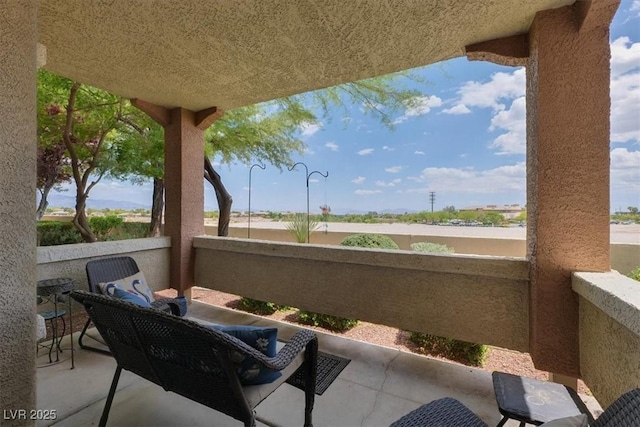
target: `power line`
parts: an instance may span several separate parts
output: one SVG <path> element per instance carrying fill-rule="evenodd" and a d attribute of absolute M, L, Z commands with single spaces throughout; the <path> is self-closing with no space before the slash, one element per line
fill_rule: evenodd
<path fill-rule="evenodd" d="M 429 194 L 429 198 L 431 205 L 431 211 L 433 214 L 434 210 L 434 204 L 436 197 L 436 193 L 433 191 L 432 190 Z"/>

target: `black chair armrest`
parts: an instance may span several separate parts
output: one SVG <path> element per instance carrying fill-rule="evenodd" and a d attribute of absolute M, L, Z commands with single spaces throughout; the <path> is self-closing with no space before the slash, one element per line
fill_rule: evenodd
<path fill-rule="evenodd" d="M 186 314 L 186 310 L 183 309 L 182 305 L 178 303 L 175 299 L 171 298 L 158 298 L 152 302 L 151 305 L 153 308 L 168 312 L 174 315 L 182 317 Z"/>

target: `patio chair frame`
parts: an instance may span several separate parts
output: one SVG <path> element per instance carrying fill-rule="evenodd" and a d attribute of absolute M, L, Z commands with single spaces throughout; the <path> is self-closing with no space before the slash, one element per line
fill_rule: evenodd
<path fill-rule="evenodd" d="M 86 264 L 86 271 L 89 291 L 96 294 L 101 294 L 99 284 L 118 280 L 138 273 L 140 270 L 136 262 L 132 257 L 126 256 L 103 258 L 90 261 Z M 181 311 L 181 305 L 177 303 L 171 298 L 159 298 L 151 303 L 152 307 L 182 317 L 185 313 Z M 85 336 L 104 345 L 107 344 L 86 333 L 92 322 L 90 317 L 85 324 L 78 340 L 79 348 L 108 355 L 112 355 L 109 351 L 82 343 Z"/>
<path fill-rule="evenodd" d="M 303 361 L 305 402 L 305 426 L 311 427 L 316 385 L 318 343 L 315 333 L 305 330 L 298 331 L 274 357 L 268 357 L 234 337 L 225 333 L 161 311 L 142 307 L 116 299 L 83 291 L 75 291 L 70 295 L 83 305 L 94 324 L 104 339 L 116 361 L 117 366 L 99 425 L 105 427 L 122 369 L 128 370 L 162 387 L 244 422 L 245 426 L 254 426 L 256 421 L 254 409 L 260 402 L 249 403 L 246 392 L 237 375 L 236 367 L 230 359 L 237 353 L 252 357 L 259 364 L 270 369 L 283 371 L 304 351 Z M 266 398 L 268 394 L 259 398 Z"/>

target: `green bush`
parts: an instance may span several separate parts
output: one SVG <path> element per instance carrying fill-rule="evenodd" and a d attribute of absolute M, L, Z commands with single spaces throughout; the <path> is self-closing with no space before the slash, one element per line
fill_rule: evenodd
<path fill-rule="evenodd" d="M 121 226 L 124 222 L 122 218 L 118 216 L 114 215 L 109 215 L 101 217 L 93 217 L 89 218 L 89 225 L 91 229 L 99 241 L 109 240 L 108 235 L 115 229 Z"/>
<path fill-rule="evenodd" d="M 628 278 L 629 277 L 637 281 L 640 281 L 640 266 L 638 266 L 628 274 Z"/>
<path fill-rule="evenodd" d="M 39 246 L 48 246 L 70 244 L 80 243 L 83 242 L 82 237 L 75 227 L 72 222 L 54 221 L 41 221 L 37 223 L 37 240 Z"/>
<path fill-rule="evenodd" d="M 288 306 L 279 305 L 274 303 L 257 300 L 249 298 L 244 297 L 240 299 L 239 308 L 245 311 L 261 315 L 270 315 L 274 313 L 279 310 L 285 310 L 289 308 Z"/>
<path fill-rule="evenodd" d="M 414 251 L 428 253 L 454 253 L 454 249 L 445 245 L 424 241 L 426 242 L 419 242 L 411 244 L 411 247 Z"/>
<path fill-rule="evenodd" d="M 342 246 L 389 249 L 399 249 L 399 247 L 392 239 L 387 236 L 378 234 L 357 234 L 346 237 L 340 244 Z"/>
<path fill-rule="evenodd" d="M 484 345 L 466 342 L 434 335 L 415 332 L 410 332 L 409 339 L 421 349 L 426 354 L 445 357 L 449 359 L 474 366 L 483 366 L 488 352 L 488 347 Z"/>
<path fill-rule="evenodd" d="M 301 310 L 299 312 L 299 318 L 302 323 L 310 325 L 322 327 L 333 331 L 344 332 L 355 327 L 358 323 L 357 319 L 344 318 L 325 314 L 310 312 Z"/>

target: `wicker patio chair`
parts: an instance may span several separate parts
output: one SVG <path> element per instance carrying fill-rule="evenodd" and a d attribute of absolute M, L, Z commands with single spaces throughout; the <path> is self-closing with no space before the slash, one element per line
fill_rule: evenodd
<path fill-rule="evenodd" d="M 254 408 L 297 370 L 302 365 L 305 372 L 305 426 L 312 427 L 312 411 L 314 403 L 317 363 L 317 339 L 315 333 L 307 330 L 300 331 L 273 357 L 268 357 L 234 337 L 223 332 L 205 327 L 195 322 L 152 309 L 142 307 L 116 299 L 83 291 L 75 291 L 70 295 L 83 305 L 114 356 L 117 366 L 99 425 L 105 427 L 121 371 L 128 370 L 162 387 L 166 391 L 171 391 L 244 422 L 245 426 L 254 426 L 256 421 Z M 260 365 L 273 370 L 281 371 L 282 375 L 274 382 L 262 385 L 242 386 L 231 358 L 236 357 L 237 353 L 252 357 Z"/>
<path fill-rule="evenodd" d="M 390 427 L 489 427 L 486 423 L 460 402 L 452 398 L 442 398 L 421 406 L 393 423 Z M 628 391 L 611 404 L 596 420 L 589 424 L 592 427 L 640 427 L 640 388 Z M 524 427 L 525 422 L 519 424 Z M 539 425 L 544 427 L 547 423 Z"/>
<path fill-rule="evenodd" d="M 126 256 L 121 257 L 113 257 L 100 259 L 89 261 L 86 265 L 86 272 L 88 281 L 89 291 L 93 293 L 100 294 L 99 284 L 118 280 L 135 274 L 140 271 L 136 262 L 133 258 Z M 185 305 L 172 298 L 159 298 L 151 303 L 152 307 L 175 315 L 182 316 L 186 315 Z M 83 338 L 86 336 L 99 342 L 106 344 L 86 333 L 91 323 L 91 319 L 88 319 L 78 339 L 79 346 L 83 349 L 106 354 L 111 354 L 107 350 L 83 344 Z"/>

